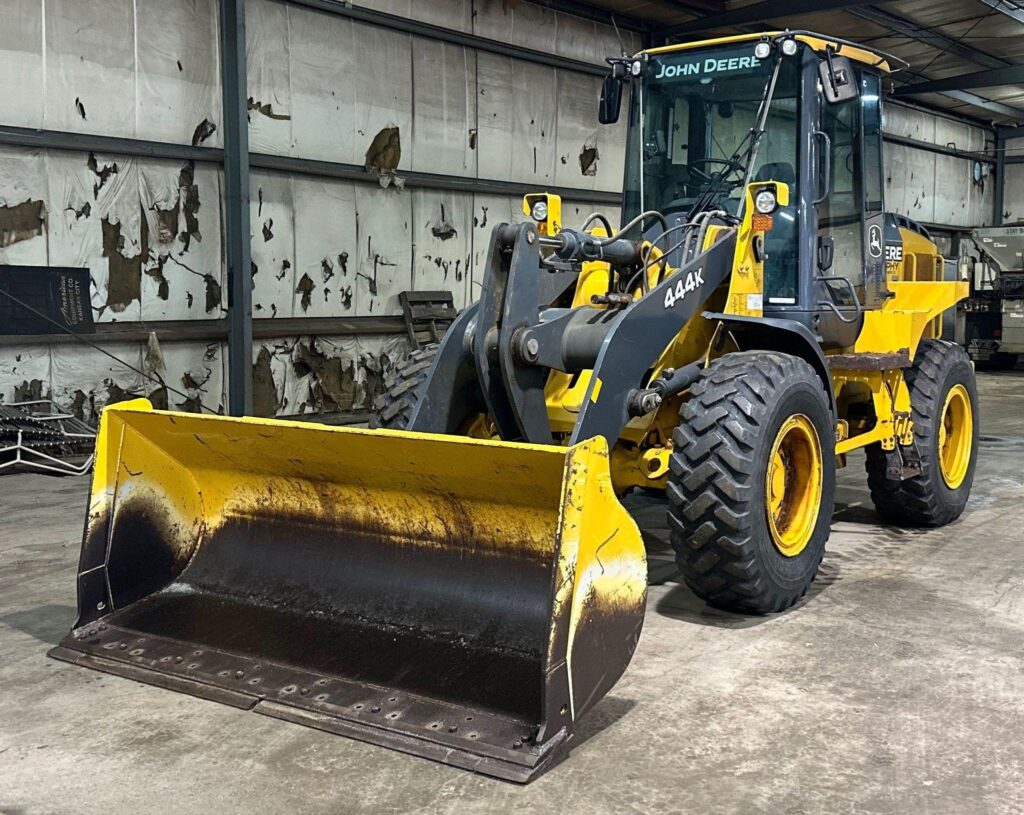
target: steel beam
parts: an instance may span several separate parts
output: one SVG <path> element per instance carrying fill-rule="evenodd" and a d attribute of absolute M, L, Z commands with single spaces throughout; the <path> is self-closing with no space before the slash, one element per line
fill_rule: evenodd
<path fill-rule="evenodd" d="M 620 204 L 622 193 L 562 187 L 543 184 L 522 183 L 410 171 L 406 172 L 399 169 L 396 174 L 406 186 L 411 187 L 471 193 L 506 195 L 519 195 L 543 189 L 569 199 L 597 203 Z M 377 183 L 363 166 L 267 154 L 251 154 L 251 166 L 258 169 L 363 182 Z"/>
<path fill-rule="evenodd" d="M 929 45 L 937 49 L 986 67 L 1003 67 L 1011 64 L 1010 62 L 982 51 L 969 44 L 940 32 L 922 26 L 907 19 L 876 7 L 868 6 L 850 9 L 850 13 L 888 29 L 896 33 Z"/>
<path fill-rule="evenodd" d="M 1024 23 L 1024 9 L 1004 0 L 979 0 L 994 10 L 1003 14 L 1020 23 Z"/>
<path fill-rule="evenodd" d="M 977 161 L 990 164 L 996 164 L 998 160 L 989 154 L 962 150 L 944 145 L 922 141 L 905 137 L 883 133 L 883 142 L 905 146 L 915 149 L 954 157 L 966 160 Z"/>
<path fill-rule="evenodd" d="M 1024 109 L 1002 103 L 978 96 L 967 91 L 943 91 L 943 95 L 1008 118 L 1013 121 L 1024 121 Z"/>
<path fill-rule="evenodd" d="M 997 131 L 996 140 L 996 157 L 993 211 L 993 225 L 999 225 L 1003 224 L 1003 217 L 1005 197 L 1006 140 L 998 131 Z"/>
<path fill-rule="evenodd" d="M 314 336 L 379 335 L 405 334 L 406 326 L 403 316 L 341 316 L 313 318 L 306 317 L 253 319 L 253 339 L 279 339 L 310 335 Z M 157 321 L 131 321 L 107 323 L 97 323 L 95 333 L 89 335 L 90 340 L 98 343 L 145 342 L 153 332 L 161 344 L 171 342 L 211 342 L 228 340 L 229 334 L 228 320 L 224 318 Z M 20 346 L 37 344 L 50 345 L 73 344 L 79 342 L 78 338 L 70 334 L 34 335 L 0 334 L 0 347 Z"/>
<path fill-rule="evenodd" d="M 219 164 L 224 161 L 224 151 L 218 148 L 194 147 L 169 143 L 57 131 L 0 126 L 0 145 L 79 152 L 121 155 L 159 159 L 203 162 Z M 407 187 L 473 193 L 503 195 L 519 195 L 537 190 L 538 185 L 423 172 L 405 172 L 399 169 L 398 173 Z M 349 180 L 362 183 L 376 184 L 377 180 L 368 174 L 363 166 L 309 159 L 250 152 L 249 165 L 254 168 Z M 617 204 L 621 197 L 621 193 L 580 188 L 545 186 L 548 190 L 577 201 Z"/>
<path fill-rule="evenodd" d="M 872 6 L 849 8 L 849 13 L 888 29 L 897 34 L 919 41 L 939 50 L 988 68 L 1006 67 L 1012 64 L 1007 60 L 994 56 L 958 39 L 925 27 L 885 10 Z M 1017 121 L 1024 121 L 1024 110 L 979 96 L 961 89 L 943 92 L 944 95 L 962 102 Z M 924 77 L 920 77 L 924 81 L 928 80 Z"/>
<path fill-rule="evenodd" d="M 100 153 L 159 159 L 221 163 L 223 159 L 223 152 L 220 148 L 197 147 L 171 143 L 105 136 L 101 135 L 5 126 L 0 126 L 0 144 L 37 149 L 49 149 Z"/>
<path fill-rule="evenodd" d="M 1024 109 L 1019 108 L 985 98 L 964 90 L 951 90 L 940 93 L 944 96 L 984 109 L 990 112 L 1014 121 L 1024 121 Z M 923 81 L 931 81 L 922 75 L 909 70 L 902 71 L 902 76 Z"/>
<path fill-rule="evenodd" d="M 539 4 L 561 12 L 609 25 L 614 21 L 616 26 L 621 30 L 642 34 L 651 32 L 653 26 L 651 22 L 628 14 L 624 14 L 612 9 L 577 0 L 537 0 Z"/>
<path fill-rule="evenodd" d="M 962 90 L 1024 83 L 1024 65 L 1012 65 L 985 70 L 957 76 L 925 81 L 902 86 L 894 90 L 894 95 L 899 96 Z"/>
<path fill-rule="evenodd" d="M 665 34 L 667 38 L 725 27 L 738 26 L 779 18 L 830 10 L 838 10 L 869 4 L 873 0 L 790 0 L 784 4 L 772 0 L 765 1 L 735 9 L 712 14 L 669 28 Z"/>
<path fill-rule="evenodd" d="M 252 411 L 252 287 L 249 205 L 250 199 L 250 161 L 248 139 L 245 0 L 219 0 L 219 19 L 221 46 L 221 66 L 224 136 L 224 236 L 228 289 L 228 413 L 234 416 L 250 415 Z"/>

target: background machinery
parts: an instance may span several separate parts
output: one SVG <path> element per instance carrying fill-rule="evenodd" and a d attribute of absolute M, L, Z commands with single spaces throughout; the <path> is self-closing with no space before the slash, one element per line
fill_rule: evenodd
<path fill-rule="evenodd" d="M 956 338 L 967 350 L 972 359 L 998 369 L 1012 369 L 1024 352 L 1024 224 L 977 228 L 971 236 L 982 254 L 981 259 L 972 263 L 971 295 L 958 308 Z"/>
<path fill-rule="evenodd" d="M 636 487 L 665 490 L 677 558 L 687 585 L 713 606 L 752 614 L 784 610 L 804 595 L 816 574 L 829 533 L 837 468 L 853 450 L 865 449 L 871 497 L 887 522 L 940 526 L 957 518 L 968 500 L 976 457 L 977 401 L 972 365 L 960 347 L 940 341 L 942 313 L 967 295 L 967 283 L 943 280 L 943 260 L 922 231 L 882 209 L 880 85 L 891 59 L 851 44 L 802 31 L 684 44 L 614 59 L 601 98 L 600 120 L 616 120 L 624 87 L 631 86 L 624 223 L 618 232 L 597 212 L 576 229 L 564 228 L 557 196 L 527 195 L 524 222 L 495 226 L 479 301 L 459 315 L 441 341 L 413 353 L 378 404 L 376 431 L 153 411 L 144 400 L 105 410 L 79 579 L 79 621 L 54 656 L 513 780 L 529 781 L 566 754 L 576 720 L 616 683 L 637 644 L 645 608 L 646 572 L 642 538 L 617 497 Z"/>

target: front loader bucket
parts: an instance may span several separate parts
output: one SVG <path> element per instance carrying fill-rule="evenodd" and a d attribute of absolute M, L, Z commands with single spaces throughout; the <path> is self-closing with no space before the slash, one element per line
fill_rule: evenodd
<path fill-rule="evenodd" d="M 58 658 L 522 783 L 543 772 L 566 753 L 576 720 L 609 690 L 626 668 L 639 637 L 645 608 L 646 566 L 639 530 L 611 491 L 606 443 L 597 438 L 570 448 L 156 411 L 141 399 L 104 410 L 78 580 L 79 618 L 74 629 L 51 654 Z"/>

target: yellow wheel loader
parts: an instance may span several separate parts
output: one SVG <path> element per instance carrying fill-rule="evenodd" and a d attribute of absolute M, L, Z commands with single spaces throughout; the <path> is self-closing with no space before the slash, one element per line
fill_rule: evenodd
<path fill-rule="evenodd" d="M 856 448 L 866 451 L 868 483 L 879 515 L 895 524 L 942 525 L 959 517 L 969 497 L 977 453 L 978 413 L 973 368 L 961 348 L 940 340 L 942 314 L 967 295 L 967 282 L 945 280 L 943 261 L 922 226 L 884 211 L 880 96 L 893 58 L 834 38 L 786 31 L 667 47 L 614 59 L 600 99 L 600 121 L 616 121 L 625 88 L 630 92 L 624 211 L 619 231 L 597 212 L 577 229 L 563 227 L 556 195 L 527 195 L 522 223 L 498 224 L 491 236 L 480 300 L 462 312 L 439 344 L 414 353 L 390 379 L 371 430 L 156 411 L 143 399 L 104 410 L 78 580 L 79 619 L 55 657 L 511 780 L 528 782 L 566 755 L 577 720 L 616 683 L 637 645 L 645 610 L 646 570 L 642 537 L 618 498 L 636 487 L 666 491 L 673 546 L 686 584 L 713 606 L 748 613 L 781 612 L 805 594 L 819 569 L 833 513 L 836 470 Z"/>

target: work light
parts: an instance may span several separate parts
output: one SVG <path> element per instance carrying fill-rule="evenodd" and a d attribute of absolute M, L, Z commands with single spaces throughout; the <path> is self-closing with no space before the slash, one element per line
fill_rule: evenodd
<path fill-rule="evenodd" d="M 764 189 L 757 193 L 754 201 L 756 210 L 762 214 L 770 214 L 776 209 L 777 201 L 775 193 L 770 190 Z"/>

